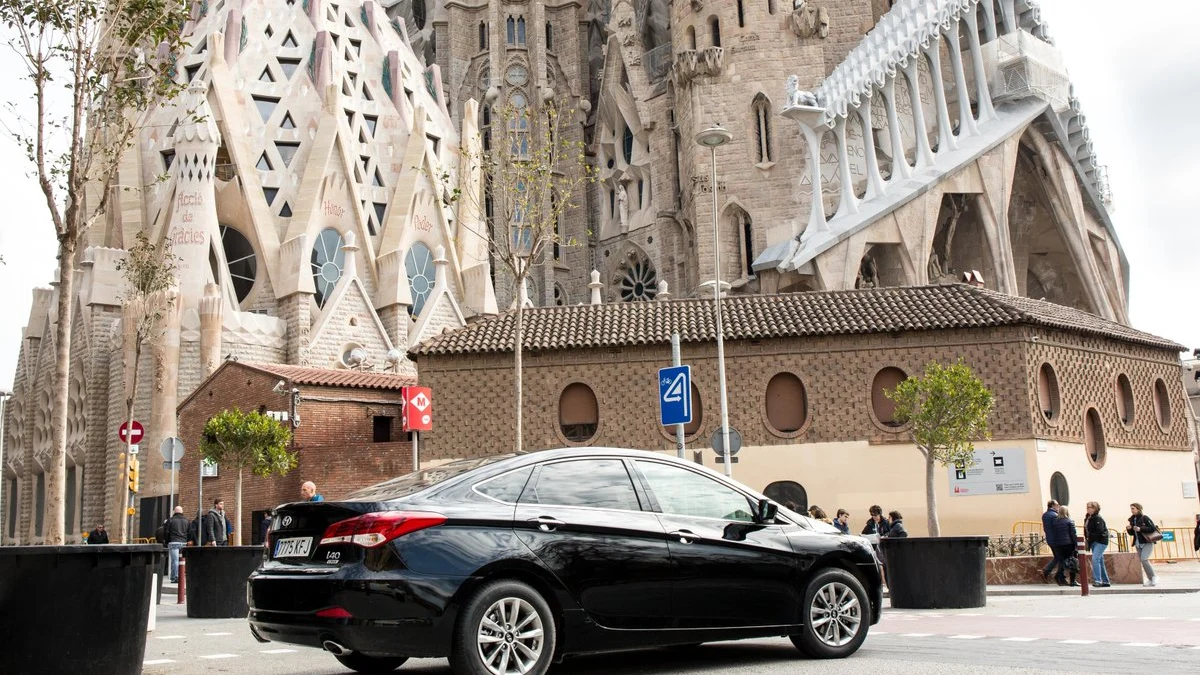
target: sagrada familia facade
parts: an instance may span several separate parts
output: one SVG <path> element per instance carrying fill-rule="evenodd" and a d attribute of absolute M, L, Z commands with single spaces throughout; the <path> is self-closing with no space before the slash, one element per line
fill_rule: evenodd
<path fill-rule="evenodd" d="M 146 187 L 121 193 L 80 254 L 68 417 L 67 529 L 75 540 L 96 521 L 114 521 L 123 510 L 116 430 L 124 416 L 125 381 L 133 353 L 117 264 L 138 233 L 171 243 L 179 261 L 178 297 L 158 339 L 144 350 L 136 416 L 146 423 L 146 449 L 177 433 L 175 407 L 225 359 L 415 374 L 406 352 L 428 337 L 512 306 L 519 296 L 489 258 L 487 243 L 435 176 L 467 173 L 459 150 L 487 137 L 500 106 L 534 111 L 553 98 L 578 113 L 564 133 L 584 144 L 597 177 L 559 224 L 565 244 L 534 264 L 527 302 L 539 306 L 587 303 L 597 288 L 604 303 L 698 296 L 714 277 L 714 227 L 718 227 L 722 278 L 733 295 L 971 282 L 1005 293 L 1063 304 L 1127 324 L 1128 267 L 1110 219 L 1104 170 L 1093 154 L 1085 120 L 1034 0 L 196 0 L 186 30 L 191 47 L 174 58 L 186 95 L 145 115 L 143 130 L 121 165 L 119 184 Z M 2 543 L 35 543 L 42 540 L 56 289 L 36 289 L 4 425 Z M 143 494 L 167 494 L 168 472 L 144 463 Z M 716 123 L 731 133 L 732 141 L 714 150 L 696 143 L 697 134 Z"/>

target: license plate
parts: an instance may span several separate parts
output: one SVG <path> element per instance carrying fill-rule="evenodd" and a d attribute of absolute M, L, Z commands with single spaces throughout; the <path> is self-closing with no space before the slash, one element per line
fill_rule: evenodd
<path fill-rule="evenodd" d="M 294 537 L 281 539 L 276 544 L 274 558 L 299 557 L 308 557 L 310 550 L 312 541 L 312 537 Z"/>

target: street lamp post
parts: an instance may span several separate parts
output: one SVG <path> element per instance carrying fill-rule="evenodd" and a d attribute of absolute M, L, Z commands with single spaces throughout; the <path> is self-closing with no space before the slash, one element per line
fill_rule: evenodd
<path fill-rule="evenodd" d="M 724 452 L 724 471 L 726 476 L 732 476 L 732 456 L 730 452 L 728 410 L 723 343 L 723 325 L 721 309 L 720 256 L 720 243 L 717 201 L 716 160 L 716 149 L 732 140 L 732 134 L 717 123 L 695 135 L 695 139 L 698 144 L 710 148 L 711 160 L 710 186 L 712 198 L 712 218 L 714 249 L 714 299 L 720 402 L 722 445 Z"/>

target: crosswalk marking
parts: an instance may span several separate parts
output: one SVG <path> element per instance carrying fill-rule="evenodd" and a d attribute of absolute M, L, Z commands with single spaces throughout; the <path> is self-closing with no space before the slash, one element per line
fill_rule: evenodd
<path fill-rule="evenodd" d="M 972 640 L 981 639 L 986 636 L 978 635 L 953 635 L 948 638 L 953 639 Z"/>
<path fill-rule="evenodd" d="M 181 635 L 163 635 L 161 636 L 156 636 L 155 635 L 156 639 L 165 640 L 169 640 L 182 639 L 187 636 Z"/>
<path fill-rule="evenodd" d="M 1161 647 L 1162 645 L 1158 643 L 1134 642 L 1129 643 L 1124 643 L 1120 646 L 1128 647 L 1132 647 L 1147 648 L 1145 647 L 1154 648 Z"/>
<path fill-rule="evenodd" d="M 203 655 L 198 658 L 205 659 L 221 659 L 236 658 L 240 655 L 225 653 L 219 654 Z"/>
<path fill-rule="evenodd" d="M 1136 620 L 1143 621 L 1156 621 L 1165 620 L 1165 617 L 1137 617 Z"/>
<path fill-rule="evenodd" d="M 1059 644 L 1086 645 L 1095 644 L 1098 642 L 1096 640 L 1076 639 L 1061 640 Z"/>
<path fill-rule="evenodd" d="M 145 660 L 142 664 L 146 666 L 153 665 L 160 665 L 164 664 L 175 663 L 175 661 L 171 659 L 156 659 L 152 660 Z"/>
<path fill-rule="evenodd" d="M 902 637 L 914 638 L 921 637 L 930 637 L 934 634 L 924 633 L 910 633 L 906 634 L 903 634 Z"/>
<path fill-rule="evenodd" d="M 1020 642 L 1031 642 L 1039 640 L 1041 638 L 1031 637 L 1010 637 L 1006 638 L 1003 638 L 1003 641 Z"/>
<path fill-rule="evenodd" d="M 267 654 L 275 654 L 294 653 L 298 650 L 292 649 L 271 649 L 267 650 L 264 650 L 260 653 Z"/>
<path fill-rule="evenodd" d="M 230 632 L 210 632 L 208 633 L 204 633 L 205 636 L 214 636 L 212 637 L 221 636 L 228 636 L 233 634 Z"/>

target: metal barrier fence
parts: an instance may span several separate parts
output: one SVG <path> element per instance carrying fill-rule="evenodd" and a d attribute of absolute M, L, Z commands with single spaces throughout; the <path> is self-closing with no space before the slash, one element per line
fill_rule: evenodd
<path fill-rule="evenodd" d="M 1175 560 L 1200 560 L 1200 553 L 1193 548 L 1194 527 L 1167 527 L 1159 527 L 1165 537 L 1155 545 L 1151 558 L 1158 561 Z M 1039 541 L 1039 547 L 1032 549 L 1035 553 L 1049 555 L 1049 548 L 1044 546 L 1044 538 L 1042 534 L 1042 525 L 1040 521 L 1017 521 L 1013 524 L 1011 538 L 1024 537 L 1036 537 Z M 1127 533 L 1109 528 L 1110 548 L 1115 544 L 1117 552 L 1127 552 L 1133 550 L 1132 539 Z M 1005 537 L 994 537 L 999 540 Z M 989 552 L 992 545 L 989 541 Z"/>

